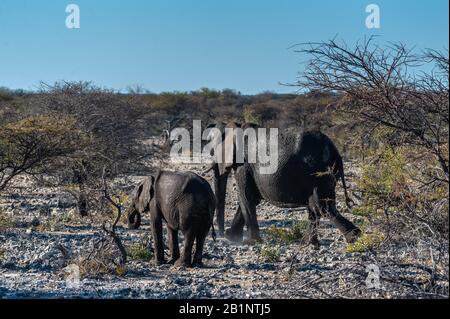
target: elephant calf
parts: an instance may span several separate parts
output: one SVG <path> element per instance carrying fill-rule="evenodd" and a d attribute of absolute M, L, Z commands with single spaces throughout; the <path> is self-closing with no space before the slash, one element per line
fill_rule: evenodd
<path fill-rule="evenodd" d="M 150 211 L 151 227 L 154 241 L 155 257 L 155 264 L 159 265 L 165 263 L 163 242 L 162 221 L 166 222 L 167 226 L 171 259 L 168 263 L 175 263 L 175 266 L 183 266 L 188 267 L 202 265 L 202 253 L 205 239 L 212 224 L 215 207 L 215 197 L 209 183 L 204 179 L 192 172 L 179 172 L 161 171 L 155 176 L 150 176 L 138 185 L 133 195 L 131 204 L 127 211 L 129 228 L 134 229 L 139 228 L 142 212 Z M 178 229 L 184 233 L 184 248 L 181 258 L 178 245 Z M 191 258 L 194 241 L 196 241 L 195 255 Z M 211 234 L 215 238 L 214 227 Z"/>

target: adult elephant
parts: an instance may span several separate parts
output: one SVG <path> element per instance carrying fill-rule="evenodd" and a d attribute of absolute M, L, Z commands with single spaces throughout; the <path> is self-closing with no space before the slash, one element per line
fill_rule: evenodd
<path fill-rule="evenodd" d="M 336 195 L 335 190 L 337 179 L 341 180 L 343 185 L 347 203 L 350 201 L 346 189 L 342 157 L 333 143 L 326 135 L 318 131 L 305 131 L 300 128 L 292 128 L 278 129 L 278 168 L 274 174 L 263 174 L 260 169 L 263 165 L 256 158 L 256 162 L 249 162 L 248 143 L 245 143 L 243 161 L 237 161 L 236 150 L 237 143 L 236 134 L 231 133 L 230 128 L 234 130 L 240 128 L 244 131 L 248 128 L 257 129 L 255 125 L 247 123 L 243 125 L 234 122 L 226 124 L 220 123 L 211 124 L 207 128 L 218 128 L 221 133 L 217 141 L 222 153 L 233 152 L 232 160 L 223 158 L 211 166 L 214 172 L 214 185 L 217 203 L 216 209 L 219 232 L 224 233 L 224 212 L 227 182 L 230 172 L 234 171 L 239 201 L 239 206 L 232 222 L 231 228 L 226 230 L 225 237 L 232 241 L 242 241 L 244 225 L 247 225 L 249 233 L 248 239 L 250 243 L 261 240 L 257 219 L 256 206 L 263 199 L 278 207 L 291 208 L 308 206 L 310 224 L 304 239 L 309 243 L 318 246 L 317 229 L 321 215 L 328 217 L 344 235 L 348 242 L 353 242 L 360 236 L 361 232 L 356 226 L 340 214 L 336 207 Z"/>

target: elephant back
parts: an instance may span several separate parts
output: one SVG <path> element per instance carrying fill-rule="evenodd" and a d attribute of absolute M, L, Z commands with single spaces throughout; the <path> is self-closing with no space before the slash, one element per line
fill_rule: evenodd
<path fill-rule="evenodd" d="M 301 166 L 309 173 L 313 173 L 324 170 L 338 160 L 339 154 L 336 148 L 329 138 L 325 134 L 320 131 L 305 131 L 297 141 L 295 152 L 293 153 Z"/>
<path fill-rule="evenodd" d="M 214 193 L 209 183 L 203 178 L 193 172 L 189 172 L 190 178 L 187 178 L 183 188 L 186 193 L 191 193 L 194 197 L 196 204 L 205 207 L 201 207 L 206 211 L 214 213 L 216 201 Z"/>

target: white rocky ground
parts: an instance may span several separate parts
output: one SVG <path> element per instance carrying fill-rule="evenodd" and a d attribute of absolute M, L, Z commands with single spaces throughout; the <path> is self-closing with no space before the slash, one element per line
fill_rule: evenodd
<path fill-rule="evenodd" d="M 205 244 L 205 268 L 175 269 L 169 265 L 155 267 L 149 262 L 130 260 L 127 265 L 127 272 L 124 276 L 114 275 L 89 276 L 82 278 L 78 289 L 67 284 L 67 274 L 63 268 L 69 264 L 71 256 L 86 254 L 94 249 L 94 243 L 104 236 L 99 226 L 86 220 L 80 223 L 71 219 L 52 229 L 39 231 L 38 224 L 42 225 L 56 216 L 67 214 L 74 209 L 74 202 L 60 190 L 38 187 L 25 177 L 18 182 L 23 187 L 0 199 L 1 207 L 15 219 L 16 226 L 0 234 L 0 298 L 331 298 L 409 298 L 448 297 L 448 282 L 436 275 L 433 284 L 437 288 L 433 294 L 422 288 L 430 278 L 429 269 L 418 265 L 427 265 L 430 255 L 426 249 L 420 254 L 406 248 L 393 247 L 385 250 L 382 254 L 373 252 L 357 253 L 345 253 L 346 243 L 337 230 L 326 220 L 322 220 L 320 230 L 321 249 L 316 250 L 311 247 L 301 248 L 299 243 L 276 245 L 268 242 L 255 246 L 237 245 L 219 237 L 215 243 L 210 237 Z M 304 210 L 287 210 L 274 207 L 263 202 L 257 209 L 263 236 L 270 225 L 289 227 L 298 220 L 307 219 Z M 145 240 L 151 236 L 145 219 L 143 228 L 132 231 L 120 226 L 118 232 L 126 245 Z M 367 284 L 368 271 L 367 266 L 373 264 L 380 266 L 380 286 L 374 288 Z M 232 196 L 228 196 L 226 210 L 228 224 L 236 206 L 236 196 L 232 180 L 228 185 Z M 266 262 L 260 252 L 268 247 L 279 253 L 279 262 Z M 180 168 L 201 172 L 204 167 L 185 166 Z M 402 264 L 398 262 L 402 255 L 407 256 Z M 412 261 L 406 259 L 415 254 L 417 258 Z M 209 173 L 206 178 L 211 181 Z"/>

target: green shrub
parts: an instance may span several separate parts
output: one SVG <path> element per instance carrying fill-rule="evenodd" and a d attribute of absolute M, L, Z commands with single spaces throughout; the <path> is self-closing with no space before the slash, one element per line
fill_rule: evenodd
<path fill-rule="evenodd" d="M 416 227 L 417 220 L 430 226 L 419 230 L 427 236 L 441 236 L 448 239 L 448 196 L 449 188 L 447 182 L 435 178 L 436 174 L 436 167 L 434 163 L 422 149 L 406 146 L 389 147 L 381 143 L 377 149 L 372 150 L 362 167 L 360 178 L 356 180 L 361 195 L 361 202 L 359 206 L 353 208 L 352 213 L 368 220 L 372 225 L 377 226 L 376 230 L 388 234 L 390 239 L 403 241 L 408 240 L 417 240 Z"/>
<path fill-rule="evenodd" d="M 284 244 L 288 244 L 302 239 L 308 226 L 309 221 L 300 221 L 296 223 L 289 229 L 284 228 L 280 228 L 273 225 L 268 228 L 266 232 L 268 239 L 275 242 Z"/>
<path fill-rule="evenodd" d="M 360 205 L 361 206 L 354 207 L 351 212 L 352 214 L 357 216 L 366 217 L 372 216 L 375 212 L 374 213 L 374 208 L 370 206 Z"/>
<path fill-rule="evenodd" d="M 13 228 L 15 224 L 11 217 L 7 215 L 5 211 L 1 209 L 0 210 L 0 232 L 3 231 L 4 231 L 10 228 Z"/>
<path fill-rule="evenodd" d="M 373 249 L 379 246 L 385 238 L 383 234 L 377 232 L 375 233 L 367 234 L 363 234 L 355 243 L 349 244 L 346 247 L 346 252 L 351 253 L 360 253 L 368 251 Z"/>
<path fill-rule="evenodd" d="M 264 262 L 274 263 L 279 261 L 280 259 L 280 252 L 275 248 L 265 246 L 267 247 L 262 248 L 261 253 L 260 253 L 262 258 Z"/>
<path fill-rule="evenodd" d="M 138 243 L 140 244 L 134 244 L 127 247 L 127 254 L 130 259 L 133 260 L 150 261 L 152 258 L 152 254 L 148 246 Z"/>
<path fill-rule="evenodd" d="M 391 195 L 402 185 L 407 184 L 408 178 L 406 154 L 405 149 L 401 148 L 395 149 L 381 147 L 372 157 L 377 159 L 363 165 L 361 177 L 358 182 L 358 186 L 362 189 L 367 196 L 375 200 Z"/>
<path fill-rule="evenodd" d="M 6 88 L 0 87 L 0 101 L 9 101 L 13 100 L 13 96 L 11 92 Z"/>
<path fill-rule="evenodd" d="M 82 150 L 87 144 L 90 138 L 85 134 L 76 128 L 74 118 L 65 116 L 52 114 L 53 115 L 42 115 L 30 116 L 23 119 L 0 126 L 0 177 L 0 191 L 6 188 L 13 178 L 24 172 L 29 173 L 41 173 L 43 169 L 48 169 L 51 163 L 70 154 L 73 155 L 75 151 Z"/>
<path fill-rule="evenodd" d="M 56 231 L 62 229 L 66 225 L 74 225 L 83 223 L 82 217 L 74 210 L 67 210 L 57 215 L 53 216 L 35 228 L 39 231 Z"/>
<path fill-rule="evenodd" d="M 212 99 L 219 98 L 221 94 L 221 92 L 213 89 L 208 89 L 210 88 L 203 87 L 198 91 L 199 95 L 203 97 Z"/>

